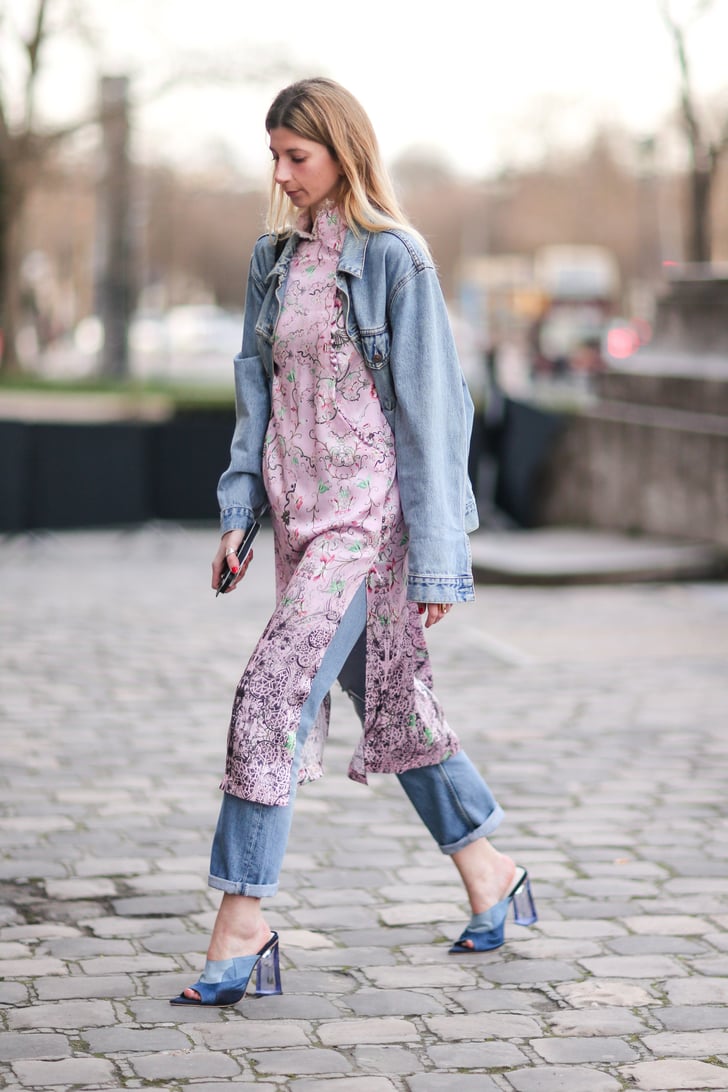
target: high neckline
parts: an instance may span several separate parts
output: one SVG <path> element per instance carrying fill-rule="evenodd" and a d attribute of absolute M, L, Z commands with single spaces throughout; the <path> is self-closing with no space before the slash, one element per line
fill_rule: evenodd
<path fill-rule="evenodd" d="M 321 204 L 312 223 L 309 210 L 306 210 L 299 215 L 297 223 L 297 233 L 304 238 L 318 240 L 334 249 L 341 250 L 346 229 L 345 222 L 339 208 L 333 200 L 327 199 Z"/>

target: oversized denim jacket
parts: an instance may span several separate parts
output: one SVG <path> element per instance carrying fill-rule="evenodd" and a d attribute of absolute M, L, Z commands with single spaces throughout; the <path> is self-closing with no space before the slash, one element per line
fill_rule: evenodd
<path fill-rule="evenodd" d="M 337 283 L 343 302 L 347 331 L 371 371 L 381 405 L 395 436 L 398 482 L 404 518 L 409 532 L 407 599 L 418 602 L 454 602 L 474 599 L 468 534 L 478 526 L 477 509 L 467 473 L 467 453 L 473 414 L 472 402 L 461 371 L 442 293 L 432 260 L 410 234 L 395 229 L 376 232 L 347 230 L 337 271 Z M 270 414 L 270 382 L 273 372 L 273 335 L 284 296 L 286 276 L 299 236 L 294 232 L 278 257 L 270 235 L 259 238 L 250 263 L 242 347 L 234 362 L 237 421 L 231 447 L 231 460 L 218 485 L 222 532 L 246 527 L 268 506 L 262 476 L 262 449 Z"/>

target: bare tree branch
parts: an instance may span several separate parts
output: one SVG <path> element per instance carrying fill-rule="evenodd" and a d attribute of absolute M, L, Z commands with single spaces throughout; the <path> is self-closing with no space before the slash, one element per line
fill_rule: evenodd
<path fill-rule="evenodd" d="M 35 107 L 35 93 L 40 61 L 40 55 L 45 37 L 45 27 L 47 11 L 47 0 L 38 0 L 33 29 L 29 39 L 23 43 L 28 59 L 28 75 L 26 83 L 25 106 L 25 130 L 31 130 L 33 126 Z"/>

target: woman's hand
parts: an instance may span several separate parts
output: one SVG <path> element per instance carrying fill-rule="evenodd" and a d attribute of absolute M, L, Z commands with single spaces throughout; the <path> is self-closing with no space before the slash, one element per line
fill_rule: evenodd
<path fill-rule="evenodd" d="M 452 604 L 447 603 L 445 604 L 419 603 L 418 608 L 420 614 L 427 614 L 423 624 L 427 628 L 438 623 L 444 618 L 451 608 Z"/>
<path fill-rule="evenodd" d="M 253 550 L 250 551 L 242 566 L 239 565 L 235 552 L 244 538 L 244 532 L 240 530 L 232 530 L 223 536 L 212 563 L 212 589 L 217 591 L 223 574 L 226 568 L 237 574 L 226 593 L 234 590 L 244 575 L 253 557 Z"/>

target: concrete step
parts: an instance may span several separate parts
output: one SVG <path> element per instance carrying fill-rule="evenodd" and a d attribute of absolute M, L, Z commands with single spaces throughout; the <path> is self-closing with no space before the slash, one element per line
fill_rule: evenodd
<path fill-rule="evenodd" d="M 555 585 L 559 584 L 620 583 L 717 579 L 728 576 L 728 551 L 715 545 L 651 536 L 636 536 L 604 531 L 560 527 L 531 530 L 480 530 L 471 536 L 473 568 L 476 583 Z"/>

